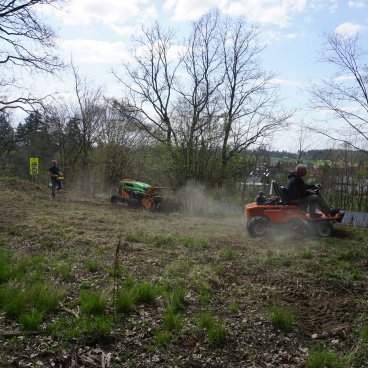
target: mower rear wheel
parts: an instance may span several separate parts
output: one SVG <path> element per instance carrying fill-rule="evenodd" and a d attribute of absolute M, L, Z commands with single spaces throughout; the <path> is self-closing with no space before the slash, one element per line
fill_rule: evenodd
<path fill-rule="evenodd" d="M 318 236 L 323 237 L 327 237 L 331 236 L 332 232 L 333 232 L 333 228 L 330 222 L 326 221 L 316 221 L 315 225 L 315 230 Z"/>
<path fill-rule="evenodd" d="M 248 232 L 251 237 L 260 237 L 265 236 L 268 230 L 269 225 L 269 221 L 264 217 L 258 216 L 250 219 L 247 224 L 247 228 Z"/>

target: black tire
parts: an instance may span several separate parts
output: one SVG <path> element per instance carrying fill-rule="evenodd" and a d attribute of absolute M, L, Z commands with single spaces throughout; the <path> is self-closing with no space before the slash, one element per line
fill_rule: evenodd
<path fill-rule="evenodd" d="M 250 219 L 247 223 L 247 230 L 250 236 L 253 237 L 261 237 L 266 235 L 268 231 L 269 225 L 269 221 L 264 217 L 258 216 Z"/>
<path fill-rule="evenodd" d="M 139 199 L 135 198 L 129 198 L 128 203 L 128 207 L 131 208 L 135 209 L 140 207 L 141 204 L 140 203 Z"/>
<path fill-rule="evenodd" d="M 118 204 L 123 202 L 122 198 L 120 196 L 116 195 L 112 195 L 111 198 L 111 203 L 114 204 Z"/>
<path fill-rule="evenodd" d="M 314 226 L 316 234 L 321 237 L 328 237 L 332 235 L 333 229 L 332 224 L 328 221 L 315 221 L 315 225 Z"/>

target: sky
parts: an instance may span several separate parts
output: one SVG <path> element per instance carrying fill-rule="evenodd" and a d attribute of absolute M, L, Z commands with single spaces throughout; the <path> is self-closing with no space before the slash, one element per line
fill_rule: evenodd
<path fill-rule="evenodd" d="M 148 25 L 158 21 L 162 26 L 172 28 L 186 36 L 191 23 L 207 12 L 217 7 L 224 15 L 235 16 L 244 15 L 249 23 L 258 25 L 260 33 L 260 40 L 266 47 L 262 55 L 264 69 L 276 73 L 275 83 L 280 87 L 281 104 L 287 109 L 295 112 L 294 121 L 303 121 L 308 124 L 314 118 L 308 107 L 309 101 L 308 86 L 330 76 L 334 70 L 327 64 L 319 61 L 327 33 L 338 32 L 347 35 L 359 34 L 364 48 L 368 51 L 368 0 L 352 0 L 348 1 L 328 0 L 158 0 L 70 0 L 57 9 L 44 6 L 41 10 L 45 21 L 53 27 L 57 34 L 59 51 L 66 61 L 73 60 L 74 65 L 78 67 L 80 73 L 96 86 L 101 86 L 106 96 L 117 96 L 122 95 L 121 87 L 111 73 L 112 68 L 118 72 L 123 62 L 129 61 L 129 51 L 131 36 L 140 32 L 141 24 Z M 275 149 L 295 150 L 298 145 L 290 129 L 287 136 L 283 133 L 276 136 L 272 143 Z M 70 88 L 67 76 L 57 81 L 58 90 L 67 92 Z M 321 137 L 311 137 L 311 146 L 321 144 Z M 40 82 L 35 80 L 35 88 L 40 88 Z M 53 86 L 53 82 L 47 82 L 49 89 Z M 45 80 L 43 80 L 41 89 L 45 89 Z"/>

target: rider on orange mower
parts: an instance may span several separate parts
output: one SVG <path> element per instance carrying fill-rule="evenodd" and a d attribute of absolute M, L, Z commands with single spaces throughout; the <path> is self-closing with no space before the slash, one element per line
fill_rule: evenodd
<path fill-rule="evenodd" d="M 326 200 L 319 194 L 319 186 L 312 184 L 306 184 L 303 179 L 307 172 L 307 166 L 300 164 L 296 166 L 295 172 L 291 172 L 288 176 L 288 181 L 286 189 L 286 197 L 288 201 L 296 203 L 300 207 L 304 208 L 308 207 L 308 211 L 311 218 L 317 218 L 323 215 L 315 212 L 316 207 L 326 216 L 335 216 L 340 210 L 339 208 L 331 207 L 327 204 Z"/>

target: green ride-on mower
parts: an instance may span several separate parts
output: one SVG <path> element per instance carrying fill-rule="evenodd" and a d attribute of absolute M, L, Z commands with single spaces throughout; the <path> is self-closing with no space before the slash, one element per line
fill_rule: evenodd
<path fill-rule="evenodd" d="M 117 194 L 111 196 L 111 203 L 116 204 L 125 204 L 129 207 L 136 208 L 142 207 L 148 210 L 155 210 L 159 208 L 162 202 L 163 198 L 161 191 L 164 187 L 155 187 L 145 183 L 129 179 L 124 179 L 120 181 L 120 182 Z"/>

